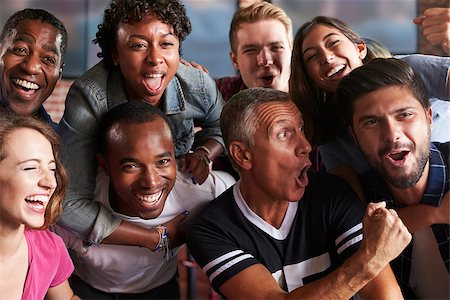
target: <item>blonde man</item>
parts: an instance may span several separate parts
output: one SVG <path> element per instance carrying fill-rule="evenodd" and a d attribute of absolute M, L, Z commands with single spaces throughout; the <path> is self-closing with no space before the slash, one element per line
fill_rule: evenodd
<path fill-rule="evenodd" d="M 231 51 L 230 56 L 234 68 L 239 72 L 238 76 L 219 78 L 216 82 L 226 102 L 233 95 L 241 90 L 252 87 L 264 87 L 271 88 L 287 92 L 290 73 L 290 65 L 293 35 L 292 32 L 292 21 L 282 9 L 268 2 L 258 2 L 236 11 L 231 22 L 229 35 Z"/>

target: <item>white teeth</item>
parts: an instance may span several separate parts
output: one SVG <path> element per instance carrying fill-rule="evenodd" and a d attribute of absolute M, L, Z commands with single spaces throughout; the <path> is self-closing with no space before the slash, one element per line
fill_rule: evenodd
<path fill-rule="evenodd" d="M 24 80 L 18 79 L 13 79 L 13 81 L 14 83 L 23 87 L 30 90 L 35 90 L 39 89 L 39 86 L 36 84 L 35 83 Z"/>
<path fill-rule="evenodd" d="M 35 196 L 30 196 L 25 198 L 25 200 L 30 201 L 34 201 L 38 202 L 36 201 L 43 202 L 48 202 L 49 198 L 48 196 L 41 195 L 37 195 Z"/>
<path fill-rule="evenodd" d="M 164 75 L 162 74 L 148 74 L 150 75 L 146 75 L 146 77 L 153 78 L 160 78 Z"/>
<path fill-rule="evenodd" d="M 327 75 L 327 77 L 330 77 L 334 75 L 338 72 L 342 70 L 344 67 L 345 69 L 345 64 L 337 66 L 330 71 Z"/>
<path fill-rule="evenodd" d="M 161 190 L 159 193 L 150 195 L 137 195 L 137 197 L 138 199 L 147 203 L 152 204 L 159 200 L 160 196 L 161 196 L 163 191 Z"/>

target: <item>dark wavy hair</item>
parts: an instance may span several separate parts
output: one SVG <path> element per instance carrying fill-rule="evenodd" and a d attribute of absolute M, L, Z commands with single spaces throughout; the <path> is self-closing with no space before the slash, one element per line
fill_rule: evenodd
<path fill-rule="evenodd" d="M 300 111 L 302 111 L 305 123 L 305 134 L 309 142 L 314 146 L 322 144 L 335 135 L 339 129 L 335 128 L 338 119 L 332 106 L 332 93 L 326 92 L 317 88 L 308 73 L 303 59 L 302 50 L 304 40 L 309 33 L 317 26 L 321 25 L 339 30 L 344 35 L 352 42 L 356 44 L 364 43 L 363 39 L 345 23 L 338 19 L 325 16 L 317 16 L 312 20 L 303 24 L 298 30 L 294 39 L 293 50 L 291 60 L 291 73 L 289 83 L 289 90 L 293 100 L 299 107 Z"/>
<path fill-rule="evenodd" d="M 181 52 L 181 43 L 191 31 L 191 24 L 189 18 L 187 17 L 184 5 L 179 0 L 112 0 L 107 8 L 104 12 L 103 22 L 98 27 L 98 31 L 93 43 L 98 44 L 102 50 L 96 56 L 104 59 L 108 67 L 113 67 L 112 52 L 115 47 L 115 43 L 119 24 L 124 23 L 141 22 L 146 16 L 154 17 L 173 28 L 175 34 L 178 38 L 180 42 L 180 54 Z"/>
<path fill-rule="evenodd" d="M 44 223 L 42 227 L 37 229 L 46 229 L 51 225 L 55 224 L 62 211 L 62 203 L 65 193 L 67 185 L 67 177 L 66 172 L 60 160 L 60 155 L 61 145 L 59 137 L 50 125 L 30 116 L 22 116 L 12 113 L 13 112 L 0 111 L 0 162 L 8 156 L 8 153 L 5 148 L 8 136 L 18 129 L 23 128 L 33 129 L 44 135 L 51 145 L 56 165 L 56 172 L 55 174 L 57 186 L 47 205 L 44 217 Z"/>
<path fill-rule="evenodd" d="M 6 38 L 10 37 L 14 32 L 14 30 L 18 25 L 21 21 L 28 20 L 37 20 L 51 25 L 57 29 L 58 33 L 62 36 L 62 40 L 60 48 L 61 56 L 61 63 L 63 60 L 64 56 L 67 47 L 68 37 L 66 29 L 63 23 L 57 18 L 52 14 L 45 10 L 41 9 L 36 9 L 28 8 L 15 13 L 7 20 L 2 30 L 0 37 L 0 44 L 2 44 Z"/>
<path fill-rule="evenodd" d="M 399 59 L 393 58 L 375 58 L 368 63 L 355 69 L 342 79 L 336 91 L 334 100 L 336 109 L 340 110 L 340 114 L 344 117 L 346 124 L 352 126 L 354 102 L 358 100 L 363 95 L 391 86 L 397 86 L 406 87 L 414 96 L 426 111 L 430 106 L 429 98 L 422 80 L 407 63 Z"/>

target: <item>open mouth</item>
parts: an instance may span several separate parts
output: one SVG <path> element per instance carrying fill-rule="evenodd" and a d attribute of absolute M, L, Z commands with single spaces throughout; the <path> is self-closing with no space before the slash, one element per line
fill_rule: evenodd
<path fill-rule="evenodd" d="M 49 197 L 47 196 L 42 195 L 39 195 L 35 196 L 30 196 L 26 198 L 25 199 L 25 200 L 27 203 L 34 211 L 41 212 L 45 211 L 46 204 L 48 203 Z"/>
<path fill-rule="evenodd" d="M 338 75 L 342 73 L 346 66 L 347 65 L 343 64 L 335 67 L 330 71 L 327 73 L 327 77 L 331 79 L 338 76 Z"/>
<path fill-rule="evenodd" d="M 161 199 L 164 189 L 157 193 L 144 195 L 136 195 L 137 198 L 145 204 L 148 205 L 153 205 L 155 204 Z"/>
<path fill-rule="evenodd" d="M 146 88 L 151 92 L 156 92 L 161 89 L 163 83 L 164 75 L 159 73 L 157 74 L 153 74 L 145 75 L 145 80 L 144 80 Z"/>
<path fill-rule="evenodd" d="M 20 79 L 16 78 L 15 78 L 11 80 L 14 83 L 15 87 L 24 91 L 28 93 L 30 92 L 33 93 L 40 88 L 39 87 L 36 83 L 35 83 Z"/>
<path fill-rule="evenodd" d="M 269 75 L 265 76 L 262 76 L 258 78 L 263 82 L 264 85 L 270 85 L 272 84 L 275 77 L 274 75 Z"/>
<path fill-rule="evenodd" d="M 308 182 L 307 170 L 308 171 L 310 167 L 310 165 L 308 165 L 302 169 L 300 173 L 297 177 L 297 179 L 300 183 L 300 185 L 304 187 L 307 186 Z"/>
<path fill-rule="evenodd" d="M 390 162 L 394 164 L 395 165 L 402 165 L 406 160 L 407 156 L 409 153 L 409 151 L 403 150 L 405 151 L 401 151 L 395 150 L 397 151 L 391 151 L 386 154 L 386 156 Z"/>

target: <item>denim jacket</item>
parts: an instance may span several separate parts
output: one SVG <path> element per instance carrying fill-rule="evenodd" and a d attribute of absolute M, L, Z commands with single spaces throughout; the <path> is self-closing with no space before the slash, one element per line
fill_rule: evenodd
<path fill-rule="evenodd" d="M 63 143 L 62 160 L 68 172 L 69 180 L 68 190 L 64 202 L 64 211 L 58 223 L 75 234 L 89 244 L 99 244 L 106 237 L 114 231 L 120 223 L 120 219 L 112 215 L 110 211 L 100 204 L 93 201 L 93 197 L 97 167 L 96 159 L 97 147 L 96 135 L 102 115 L 113 107 L 128 101 L 124 90 L 122 77 L 119 69 L 109 70 L 104 63 L 100 62 L 89 70 L 74 82 L 67 95 L 65 111 L 58 128 Z M 201 146 L 207 139 L 213 138 L 223 145 L 220 128 L 220 115 L 223 105 L 223 99 L 213 79 L 200 70 L 180 64 L 176 74 L 167 87 L 162 97 L 161 108 L 166 114 L 173 129 L 175 145 L 175 155 L 179 156 L 188 152 L 194 144 L 194 124 L 203 128 L 195 138 Z"/>

